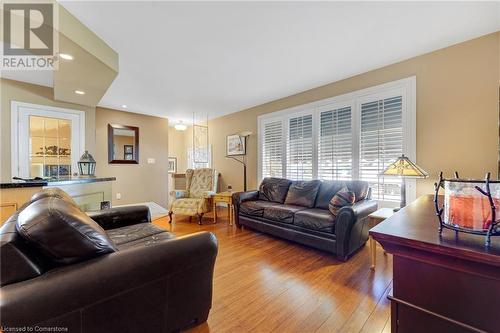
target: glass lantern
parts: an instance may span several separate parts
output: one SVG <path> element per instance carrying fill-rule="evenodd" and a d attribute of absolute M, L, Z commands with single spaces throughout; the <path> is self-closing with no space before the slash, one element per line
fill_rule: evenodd
<path fill-rule="evenodd" d="M 462 232 L 482 235 L 486 235 L 486 245 L 490 245 L 490 236 L 500 235 L 500 182 L 491 180 L 489 172 L 483 180 L 478 180 L 460 179 L 457 173 L 455 179 L 444 179 L 441 172 L 439 183 L 435 183 L 436 189 L 434 201 L 436 207 L 436 211 L 440 224 L 440 234 L 444 228 L 451 229 L 457 232 Z M 438 204 L 438 196 L 440 188 L 444 188 L 444 195 L 442 208 Z"/>
<path fill-rule="evenodd" d="M 78 162 L 79 175 L 85 177 L 95 177 L 95 174 L 96 162 L 92 155 L 87 152 L 89 151 L 85 151 Z"/>

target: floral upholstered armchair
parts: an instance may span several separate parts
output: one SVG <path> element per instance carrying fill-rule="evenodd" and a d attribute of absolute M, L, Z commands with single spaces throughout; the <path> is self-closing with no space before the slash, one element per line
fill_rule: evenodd
<path fill-rule="evenodd" d="M 178 190 L 174 191 L 175 197 L 174 201 L 170 204 L 169 211 L 170 222 L 172 222 L 172 214 L 187 215 L 191 217 L 194 216 L 198 216 L 198 222 L 200 225 L 204 214 L 211 211 L 212 207 L 211 201 L 213 196 L 216 192 L 217 188 L 218 175 L 216 169 L 205 168 L 200 169 L 188 169 L 186 172 L 186 190 Z"/>

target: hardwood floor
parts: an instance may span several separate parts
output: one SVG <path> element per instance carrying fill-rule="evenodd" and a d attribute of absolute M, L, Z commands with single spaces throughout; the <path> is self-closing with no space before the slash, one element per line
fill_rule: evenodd
<path fill-rule="evenodd" d="M 196 222 L 190 223 L 188 218 L 175 218 L 171 226 L 168 222 L 168 218 L 157 219 L 154 223 L 180 235 L 201 231 L 209 231 L 215 234 L 219 243 L 219 251 L 215 267 L 213 305 L 207 322 L 190 330 L 189 333 L 222 332 L 365 332 L 369 333 L 390 332 L 390 305 L 386 297 L 391 288 L 392 280 L 392 256 L 383 254 L 382 248 L 377 247 L 377 266 L 375 271 L 370 270 L 370 257 L 368 245 L 364 247 L 355 256 L 345 263 L 335 260 L 332 255 L 247 229 L 243 230 L 228 225 L 227 212 L 220 209 L 218 223 L 214 225 L 210 216 L 204 217 L 204 225 L 200 226 Z"/>

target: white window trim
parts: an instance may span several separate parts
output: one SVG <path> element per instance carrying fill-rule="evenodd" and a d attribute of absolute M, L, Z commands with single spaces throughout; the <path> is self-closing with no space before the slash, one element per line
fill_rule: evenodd
<path fill-rule="evenodd" d="M 78 110 L 28 103 L 13 101 L 11 101 L 11 177 L 29 177 L 29 173 L 21 172 L 19 163 L 20 151 L 19 141 L 20 125 L 19 113 L 21 108 L 29 108 L 35 111 L 36 114 L 41 116 L 48 117 L 62 118 L 70 116 L 74 117 L 78 117 L 79 123 L 79 144 L 78 151 L 72 157 L 72 170 L 74 173 L 77 169 L 77 162 L 79 158 L 85 151 L 85 112 Z"/>
<path fill-rule="evenodd" d="M 316 164 L 312 164 L 317 166 L 318 126 L 319 113 L 327 109 L 336 108 L 344 106 L 351 106 L 352 114 L 353 148 L 353 179 L 357 179 L 359 172 L 358 168 L 359 162 L 360 108 L 362 101 L 369 100 L 376 96 L 393 95 L 395 91 L 402 94 L 404 102 L 402 108 L 404 137 L 403 138 L 403 153 L 415 162 L 417 160 L 416 151 L 416 76 L 410 77 L 374 86 L 345 94 L 273 112 L 258 116 L 258 154 L 257 177 L 259 184 L 262 180 L 262 146 L 263 142 L 262 133 L 263 125 L 268 122 L 280 120 L 283 121 L 284 130 L 283 134 L 286 139 L 287 135 L 287 123 L 289 119 L 298 115 L 313 114 L 314 121 L 313 126 L 316 130 L 313 131 L 313 145 L 315 148 L 313 151 L 313 159 L 316 159 Z M 406 186 L 407 202 L 413 202 L 416 198 L 416 181 L 413 179 L 406 179 Z M 286 147 L 284 147 L 283 168 L 283 175 L 286 175 Z M 317 176 L 317 170 L 313 170 L 313 175 Z M 381 206 L 387 205 L 381 201 Z"/>

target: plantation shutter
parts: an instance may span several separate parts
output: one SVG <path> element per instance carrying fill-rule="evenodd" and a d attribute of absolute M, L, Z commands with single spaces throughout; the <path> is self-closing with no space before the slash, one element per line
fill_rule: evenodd
<path fill-rule="evenodd" d="M 352 139 L 351 112 L 351 106 L 322 112 L 320 112 L 319 123 L 318 162 L 318 178 L 324 180 L 352 180 L 352 165 L 353 161 L 352 150 Z"/>
<path fill-rule="evenodd" d="M 402 100 L 402 96 L 398 96 L 361 104 L 360 154 L 359 175 L 360 179 L 370 182 L 374 199 L 383 200 L 398 201 L 400 197 L 401 185 L 400 179 L 396 177 L 378 177 L 379 173 L 383 171 L 388 165 L 396 160 L 403 152 Z"/>
<path fill-rule="evenodd" d="M 283 177 L 282 169 L 283 165 L 283 124 L 281 120 L 268 122 L 263 125 L 262 144 L 262 154 L 261 159 L 262 177 Z"/>
<path fill-rule="evenodd" d="M 288 121 L 287 156 L 286 174 L 288 179 L 295 180 L 310 180 L 313 176 L 313 134 L 312 130 L 313 122 L 313 118 L 311 114 L 302 116 L 290 118 Z"/>

